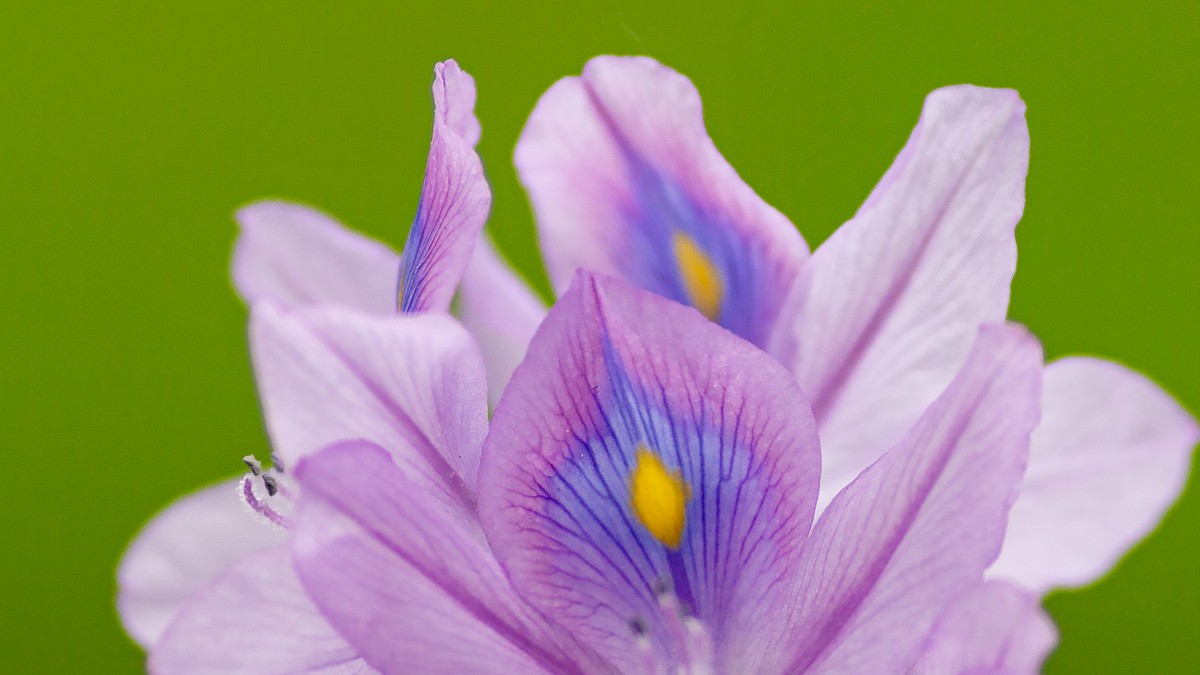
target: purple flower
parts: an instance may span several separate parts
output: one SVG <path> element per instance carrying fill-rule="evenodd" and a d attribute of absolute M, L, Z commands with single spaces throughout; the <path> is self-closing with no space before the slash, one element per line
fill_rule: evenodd
<path fill-rule="evenodd" d="M 1150 382 L 1114 364 L 1090 359 L 1063 360 L 1043 369 L 1036 341 L 1004 323 L 1028 149 L 1021 102 L 1014 93 L 958 86 L 933 93 L 906 149 L 857 215 L 811 256 L 792 226 L 740 181 L 704 132 L 698 95 L 685 78 L 649 60 L 602 57 L 543 96 L 518 146 L 517 165 L 534 202 L 551 277 L 563 295 L 549 313 L 483 239 L 470 256 L 490 200 L 473 147 L 478 138 L 473 82 L 450 61 L 437 69 L 434 137 L 418 214 L 402 257 L 307 208 L 273 202 L 243 208 L 233 276 L 252 308 L 250 344 L 277 466 L 187 497 L 156 518 L 132 547 L 120 569 L 122 619 L 163 672 L 1031 672 L 1057 639 L 1034 594 L 983 575 L 1011 577 L 1036 591 L 1095 579 L 1152 526 L 1178 493 L 1197 434 L 1195 423 Z M 444 314 L 465 267 L 459 313 L 466 328 Z M 489 431 L 488 395 L 498 405 Z M 250 520 L 243 501 L 265 517 Z"/>
<path fill-rule="evenodd" d="M 450 442 L 445 433 L 483 420 L 483 362 L 470 350 L 418 356 L 443 378 L 425 380 L 383 358 L 406 364 L 419 355 L 397 350 L 403 336 L 428 335 L 430 345 L 452 343 L 466 334 L 441 317 L 373 317 L 348 309 L 317 307 L 255 313 L 257 342 L 289 365 L 261 384 L 276 448 L 293 449 L 279 439 L 352 421 L 360 436 L 327 444 L 285 474 L 300 490 L 288 544 L 244 557 L 191 597 L 151 649 L 151 669 L 160 672 L 596 672 L 903 672 L 918 661 L 934 660 L 959 673 L 979 663 L 1037 663 L 1054 639 L 1031 596 L 982 583 L 983 571 L 1000 547 L 1008 505 L 1020 480 L 1030 431 L 1037 422 L 1041 350 L 1021 328 L 984 327 L 961 373 L 896 447 L 849 486 L 811 527 L 819 485 L 820 448 L 808 402 L 790 375 L 764 353 L 679 305 L 615 281 L 583 274 L 545 319 L 498 408 L 480 456 L 477 437 Z M 953 617 L 981 614 L 964 601 L 1012 614 L 1012 622 L 971 631 Z"/>

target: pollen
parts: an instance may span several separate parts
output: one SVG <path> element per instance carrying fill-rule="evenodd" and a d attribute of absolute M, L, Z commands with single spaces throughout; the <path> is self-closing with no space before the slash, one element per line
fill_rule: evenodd
<path fill-rule="evenodd" d="M 692 305 L 711 320 L 716 321 L 720 313 L 723 289 L 718 270 L 709 256 L 701 250 L 692 238 L 681 232 L 675 232 L 673 239 L 673 249 L 685 289 Z"/>
<path fill-rule="evenodd" d="M 637 448 L 636 465 L 630 475 L 630 495 L 631 507 L 639 522 L 662 544 L 672 550 L 679 548 L 685 523 L 685 508 L 690 495 L 690 489 L 678 470 L 669 470 L 657 455 L 643 444 Z"/>

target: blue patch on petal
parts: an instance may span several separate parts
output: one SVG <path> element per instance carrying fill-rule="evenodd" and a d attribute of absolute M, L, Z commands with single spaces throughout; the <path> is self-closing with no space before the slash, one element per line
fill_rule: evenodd
<path fill-rule="evenodd" d="M 547 527 L 552 575 L 597 603 L 563 609 L 585 616 L 595 612 L 611 612 L 621 621 L 639 620 L 647 624 L 661 654 L 674 650 L 659 610 L 659 592 L 673 591 L 687 612 L 720 634 L 723 623 L 722 607 L 733 595 L 741 593 L 742 572 L 753 557 L 762 561 L 762 546 L 777 547 L 771 539 L 780 526 L 778 490 L 782 489 L 750 448 L 735 443 L 738 427 L 721 431 L 718 421 L 690 415 L 688 411 L 667 411 L 665 392 L 638 390 L 609 349 L 607 360 L 611 389 L 593 391 L 595 418 L 588 420 L 588 436 L 574 431 L 561 441 L 570 448 L 563 459 L 537 487 L 545 509 L 537 515 Z M 636 450 L 643 445 L 656 452 L 669 469 L 678 470 L 691 490 L 679 552 L 670 550 L 641 525 L 630 507 L 630 477 L 636 465 Z M 758 580 L 751 585 L 758 593 L 770 588 L 774 580 Z"/>
<path fill-rule="evenodd" d="M 627 155 L 630 166 L 630 178 L 635 187 L 636 202 L 623 208 L 628 236 L 622 258 L 630 280 L 643 288 L 686 305 L 696 305 L 676 253 L 675 238 L 678 233 L 686 236 L 711 262 L 717 272 L 722 289 L 720 305 L 715 321 L 732 332 L 760 346 L 765 343 L 781 302 L 780 290 L 768 287 L 774 276 L 766 273 L 771 264 L 764 251 L 759 250 L 722 213 L 706 208 L 704 203 L 664 176 L 639 157 Z"/>
<path fill-rule="evenodd" d="M 430 253 L 431 244 L 429 240 L 424 198 L 418 204 L 417 213 L 411 228 L 402 254 L 397 292 L 398 298 L 398 308 L 401 313 L 411 313 L 422 310 L 421 300 L 424 296 L 430 272 L 429 268 L 433 263 L 433 257 Z"/>

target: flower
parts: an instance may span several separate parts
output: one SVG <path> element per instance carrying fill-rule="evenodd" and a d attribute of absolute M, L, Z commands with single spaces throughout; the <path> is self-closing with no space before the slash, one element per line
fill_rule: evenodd
<path fill-rule="evenodd" d="M 1023 211 L 1028 142 L 1023 103 L 1014 91 L 953 86 L 931 93 L 910 140 L 857 213 L 809 257 L 805 243 L 790 222 L 755 195 L 717 151 L 704 128 L 699 96 L 687 78 L 647 58 L 599 57 L 588 63 L 582 76 L 561 80 L 540 99 L 517 146 L 516 163 L 535 210 L 542 248 L 552 280 L 561 292 L 576 268 L 597 270 L 705 311 L 723 326 L 766 349 L 791 370 L 813 402 L 824 452 L 820 508 L 904 433 L 960 369 L 979 324 L 1004 320 L 1016 258 L 1015 227 Z M 1070 356 L 1046 365 L 1042 423 L 1034 434 L 1026 480 L 1013 510 L 1004 548 L 991 573 L 1039 591 L 1084 585 L 1100 577 L 1154 527 L 1182 490 L 1200 431 L 1192 417 L 1148 378 L 1112 361 Z M 496 403 L 546 309 L 484 239 L 480 240 L 462 283 L 459 315 L 485 352 L 491 401 Z M 316 267 L 350 271 L 361 262 L 338 251 L 349 244 L 367 246 L 357 235 L 330 227 L 306 254 Z M 247 266 L 243 288 L 279 263 L 242 241 Z M 326 292 L 322 277 L 310 275 L 304 292 L 311 301 L 344 302 L 342 295 Z M 703 308 L 719 295 L 720 312 Z M 708 287 L 708 301 L 691 293 Z M 681 232 L 691 244 L 677 246 Z M 320 216 L 298 211 L 296 219 Z"/>
<path fill-rule="evenodd" d="M 345 308 L 313 307 L 259 314 L 281 359 L 294 362 L 262 386 L 270 419 L 313 429 L 354 419 L 361 436 L 328 444 L 287 471 L 300 488 L 288 545 L 244 557 L 193 597 L 150 651 L 155 672 L 612 672 L 902 672 L 918 662 L 933 662 L 958 673 L 977 663 L 1038 663 L 1054 640 L 1035 598 L 982 578 L 1003 537 L 1004 521 L 1038 414 L 1040 348 L 1023 329 L 1000 325 L 985 326 L 960 375 L 898 445 L 843 492 L 811 527 L 819 485 L 820 445 L 806 398 L 789 374 L 765 354 L 679 305 L 616 281 L 583 273 L 544 320 L 497 411 L 479 454 L 473 441 L 438 446 L 442 434 L 483 413 L 483 362 L 471 351 L 421 361 L 456 375 L 418 385 L 380 357 L 397 353 L 391 338 L 432 317 L 375 317 Z M 956 619 L 973 601 L 1015 620 L 973 632 Z M 324 389 L 305 377 L 341 385 L 345 396 L 291 395 Z M 444 334 L 429 329 L 431 345 L 453 342 L 453 322 Z M 668 503 L 653 516 L 639 507 L 657 498 Z M 421 453 L 419 437 L 433 439 L 437 453 Z M 677 518 L 678 537 L 655 526 Z M 476 499 L 458 497 L 455 476 Z"/>
<path fill-rule="evenodd" d="M 158 671 L 670 672 L 964 672 L 986 665 L 1032 672 L 1056 639 L 1037 603 L 1037 591 L 1092 580 L 1150 528 L 1179 489 L 1198 433 L 1194 421 L 1152 383 L 1113 363 L 1068 359 L 1043 368 L 1037 343 L 1019 328 L 1004 326 L 1028 149 L 1021 102 L 1014 93 L 960 86 L 934 92 L 908 145 L 858 214 L 810 257 L 796 230 L 741 182 L 705 134 L 698 95 L 685 78 L 648 59 L 601 57 L 542 97 L 518 146 L 517 165 L 534 203 L 551 277 L 563 295 L 549 314 L 483 239 L 466 265 L 490 201 L 475 154 L 474 84 L 450 62 L 437 71 L 434 139 L 418 214 L 403 257 L 350 233 L 311 209 L 271 202 L 243 208 L 234 279 L 251 305 L 252 349 L 268 430 L 283 466 L 242 483 L 245 500 L 289 529 L 236 521 L 232 486 L 225 484 L 185 499 L 151 523 L 122 564 L 122 617 Z M 464 269 L 459 313 L 469 332 L 443 313 Z M 982 577 L 987 567 L 1036 591 Z M 488 431 L 485 388 L 498 406 Z"/>

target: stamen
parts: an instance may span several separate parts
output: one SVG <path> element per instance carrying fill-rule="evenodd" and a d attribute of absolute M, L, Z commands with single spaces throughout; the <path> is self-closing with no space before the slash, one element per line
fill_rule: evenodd
<path fill-rule="evenodd" d="M 243 478 L 240 484 L 241 493 L 246 503 L 256 512 L 275 525 L 287 529 L 291 527 L 290 519 L 277 511 L 264 501 L 260 500 L 253 490 L 253 476 L 248 475 Z"/>
<path fill-rule="evenodd" d="M 680 654 L 680 663 L 687 664 L 691 662 L 691 656 L 689 652 L 689 646 L 690 640 L 683 621 L 683 610 L 675 595 L 669 591 L 658 594 L 658 603 L 670 643 L 675 651 Z"/>
<path fill-rule="evenodd" d="M 675 675 L 712 675 L 715 671 L 713 646 L 710 634 L 702 622 L 688 613 L 688 609 L 672 589 L 669 580 L 664 578 L 656 582 L 653 587 L 662 624 L 658 624 L 666 633 L 660 637 L 664 642 L 656 653 L 651 642 L 648 624 L 640 616 L 630 620 L 630 629 L 634 636 L 643 673 L 671 673 Z"/>
<path fill-rule="evenodd" d="M 648 633 L 648 628 L 644 620 L 639 617 L 635 617 L 629 622 L 630 629 L 634 636 L 634 642 L 641 664 L 641 672 L 645 675 L 658 675 L 660 669 L 651 644 Z"/>
<path fill-rule="evenodd" d="M 246 455 L 242 460 L 254 476 L 259 476 L 262 472 L 262 465 L 254 455 Z"/>
<path fill-rule="evenodd" d="M 261 476 L 263 482 L 268 492 L 268 496 L 273 497 L 279 492 L 279 487 L 277 479 L 269 473 L 268 473 Z"/>
<path fill-rule="evenodd" d="M 270 460 L 275 471 L 279 473 L 284 473 L 286 472 L 284 464 L 280 457 L 279 457 L 273 449 L 270 454 Z"/>
<path fill-rule="evenodd" d="M 711 675 L 715 672 L 714 653 L 712 641 L 707 629 L 696 618 L 688 617 L 683 620 L 687 636 L 687 650 L 690 660 L 690 675 Z"/>

